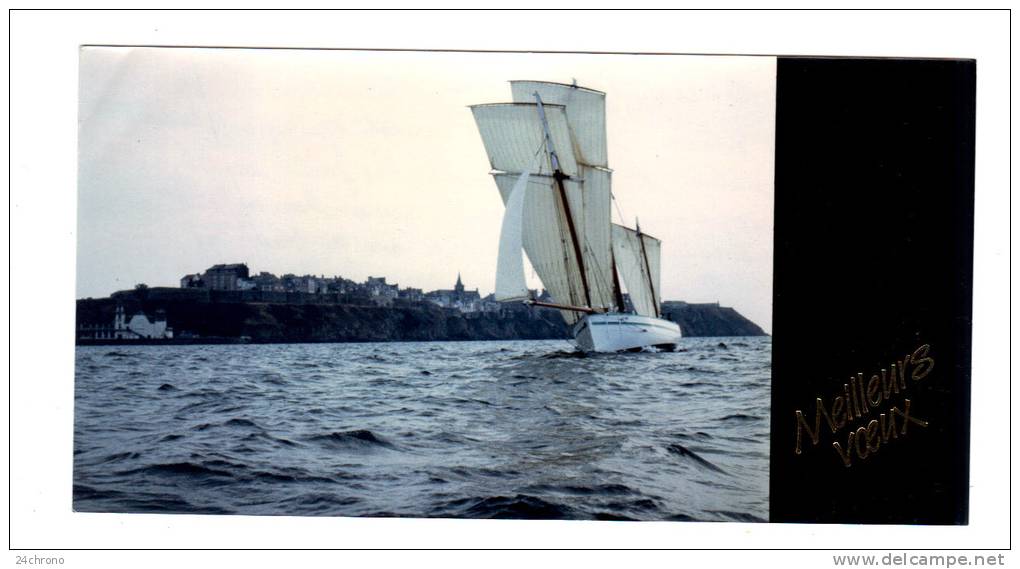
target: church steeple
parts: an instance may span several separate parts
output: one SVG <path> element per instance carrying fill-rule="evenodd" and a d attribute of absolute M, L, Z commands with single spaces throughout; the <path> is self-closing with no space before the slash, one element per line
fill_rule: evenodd
<path fill-rule="evenodd" d="M 464 285 L 463 285 L 460 272 L 458 272 L 458 275 L 456 283 L 454 289 L 456 293 L 460 294 L 464 292 Z"/>

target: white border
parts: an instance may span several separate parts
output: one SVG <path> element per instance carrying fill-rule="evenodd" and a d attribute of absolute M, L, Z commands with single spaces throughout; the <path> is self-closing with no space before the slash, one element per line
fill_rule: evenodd
<path fill-rule="evenodd" d="M 1008 447 L 1009 323 L 1002 307 L 1009 297 L 1009 102 L 1009 13 L 997 12 L 763 12 L 575 13 L 560 16 L 561 32 L 586 30 L 582 33 L 551 33 L 552 14 L 513 13 L 101 12 L 16 12 L 11 15 L 11 287 L 11 415 L 12 547 L 25 548 L 162 547 L 750 547 L 993 548 L 1009 546 Z M 74 259 L 75 235 L 77 48 L 83 43 L 333 47 L 380 47 L 886 56 L 963 57 L 978 59 L 977 203 L 970 526 L 962 527 L 800 526 L 760 524 L 553 522 L 73 514 L 71 508 Z M 71 552 L 68 559 L 102 559 L 104 566 L 153 556 L 111 558 Z M 264 563 L 288 558 L 266 555 L 255 558 Z M 159 556 L 164 563 L 186 559 L 175 555 Z"/>

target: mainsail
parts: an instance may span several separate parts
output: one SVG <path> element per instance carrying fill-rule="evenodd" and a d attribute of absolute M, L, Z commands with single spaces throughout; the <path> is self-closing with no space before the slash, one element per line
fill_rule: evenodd
<path fill-rule="evenodd" d="M 660 317 L 660 263 L 661 241 L 653 237 L 623 226 L 612 224 L 612 247 L 616 265 L 626 285 L 633 306 L 638 315 Z"/>
<path fill-rule="evenodd" d="M 522 217 L 529 178 L 529 174 L 526 172 L 521 174 L 514 185 L 507 202 L 501 229 L 494 299 L 498 301 L 523 300 L 529 297 L 524 271 L 522 253 Z"/>
<path fill-rule="evenodd" d="M 543 284 L 556 302 L 603 311 L 617 310 L 614 292 L 610 222 L 611 192 L 611 173 L 606 164 L 604 94 L 592 90 L 551 83 L 512 81 L 514 103 L 479 105 L 471 107 L 489 159 L 495 181 L 505 204 L 509 204 L 521 173 L 530 173 L 522 214 L 522 245 Z M 562 175 L 562 195 L 555 179 L 538 102 L 531 103 L 536 93 L 541 99 L 551 145 L 555 149 Z M 563 310 L 562 314 L 569 324 L 579 318 L 578 312 Z"/>
<path fill-rule="evenodd" d="M 525 80 L 527 81 L 511 81 L 513 102 L 532 102 L 534 93 L 538 93 L 544 103 L 564 106 L 566 118 L 576 144 L 576 151 L 577 160 L 589 166 L 608 167 L 605 107 L 605 93 L 587 88 L 557 83 Z"/>

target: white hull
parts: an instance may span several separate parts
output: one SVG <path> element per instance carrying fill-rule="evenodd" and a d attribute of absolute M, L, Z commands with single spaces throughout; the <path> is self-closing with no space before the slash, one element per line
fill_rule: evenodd
<path fill-rule="evenodd" d="M 681 333 L 678 325 L 672 321 L 632 314 L 612 313 L 587 315 L 576 323 L 573 328 L 574 337 L 578 347 L 587 352 L 614 352 L 639 349 L 652 346 L 667 349 L 674 349 L 681 338 Z"/>

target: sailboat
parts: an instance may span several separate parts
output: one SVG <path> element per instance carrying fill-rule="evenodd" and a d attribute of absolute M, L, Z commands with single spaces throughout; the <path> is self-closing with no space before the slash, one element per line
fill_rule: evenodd
<path fill-rule="evenodd" d="M 611 222 L 611 175 L 607 155 L 605 92 L 567 84 L 530 81 L 510 81 L 512 102 L 470 106 L 490 163 L 491 172 L 505 206 L 499 245 L 495 298 L 502 302 L 520 301 L 529 305 L 557 308 L 570 327 L 576 345 L 585 352 L 635 351 L 647 348 L 674 349 L 682 336 L 678 324 L 662 318 L 660 293 L 660 240 L 642 232 L 637 222 L 633 229 Z M 535 299 L 526 284 L 522 250 L 526 255 L 553 301 Z M 621 277 L 631 301 L 628 308 L 623 294 Z"/>

